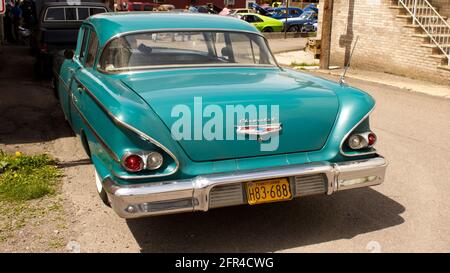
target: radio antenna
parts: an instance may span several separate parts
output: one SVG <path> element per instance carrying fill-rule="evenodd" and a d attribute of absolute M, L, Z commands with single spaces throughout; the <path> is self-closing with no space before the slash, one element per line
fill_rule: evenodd
<path fill-rule="evenodd" d="M 340 78 L 339 83 L 342 86 L 346 85 L 345 81 L 345 77 L 347 72 L 350 67 L 351 61 L 353 54 L 358 42 L 359 38 L 357 35 L 355 43 L 352 50 L 348 61 L 344 69 L 344 71 Z"/>

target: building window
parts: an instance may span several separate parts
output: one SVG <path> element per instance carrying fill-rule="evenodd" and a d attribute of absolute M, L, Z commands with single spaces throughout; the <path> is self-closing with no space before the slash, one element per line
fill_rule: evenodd
<path fill-rule="evenodd" d="M 231 5 L 229 6 L 234 6 L 235 4 L 235 0 L 224 0 L 224 6 Z"/>

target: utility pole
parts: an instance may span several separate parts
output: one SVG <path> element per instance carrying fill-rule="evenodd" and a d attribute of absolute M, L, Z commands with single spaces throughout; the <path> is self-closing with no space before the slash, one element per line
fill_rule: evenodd
<path fill-rule="evenodd" d="M 286 40 L 287 36 L 287 22 L 289 15 L 289 0 L 286 0 L 286 15 L 284 27 L 284 37 Z"/>
<path fill-rule="evenodd" d="M 322 24 L 321 48 L 320 59 L 320 69 L 329 69 L 330 64 L 331 46 L 332 23 L 333 17 L 333 0 L 324 0 L 323 3 L 322 13 L 323 11 Z"/>

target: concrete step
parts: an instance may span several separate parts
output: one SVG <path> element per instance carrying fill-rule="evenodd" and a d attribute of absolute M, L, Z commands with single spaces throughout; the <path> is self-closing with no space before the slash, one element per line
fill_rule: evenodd
<path fill-rule="evenodd" d="M 435 47 L 437 50 L 438 46 L 435 44 L 421 44 L 421 47 L 432 48 L 434 49 Z M 446 48 L 450 48 L 450 44 L 442 44 L 441 47 Z"/>
<path fill-rule="evenodd" d="M 441 28 L 446 29 L 449 27 L 446 25 L 424 25 L 425 28 L 432 29 L 439 29 Z M 404 25 L 404 27 L 413 28 L 423 28 L 418 24 L 406 24 L 408 25 Z"/>
<path fill-rule="evenodd" d="M 413 34 L 412 37 L 423 38 L 429 38 L 428 34 Z M 437 37 L 450 37 L 450 34 L 435 34 L 432 36 Z"/>
<path fill-rule="evenodd" d="M 450 72 L 450 66 L 446 65 L 445 65 L 438 66 L 438 70 L 439 69 L 445 70 Z"/>
<path fill-rule="evenodd" d="M 408 25 L 404 25 L 404 27 L 411 28 L 421 28 L 421 26 L 417 24 L 416 25 L 410 24 L 406 24 Z"/>
<path fill-rule="evenodd" d="M 431 55 L 428 55 L 428 57 L 436 59 L 445 60 L 447 59 L 447 56 L 443 54 L 435 54 Z"/>
<path fill-rule="evenodd" d="M 440 16 L 433 15 L 426 15 L 422 16 L 418 15 L 417 17 L 422 18 L 434 18 L 438 19 L 439 17 Z M 400 18 L 408 19 L 412 18 L 412 15 L 406 14 L 404 15 L 398 15 L 395 17 Z M 446 20 L 449 18 L 446 16 L 441 16 L 444 20 Z"/>

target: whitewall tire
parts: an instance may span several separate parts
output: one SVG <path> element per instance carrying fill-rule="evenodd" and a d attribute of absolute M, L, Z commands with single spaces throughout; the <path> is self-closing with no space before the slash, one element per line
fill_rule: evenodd
<path fill-rule="evenodd" d="M 110 203 L 106 192 L 103 188 L 100 177 L 96 169 L 95 171 L 95 179 L 97 191 L 102 201 L 106 206 L 110 207 Z"/>

